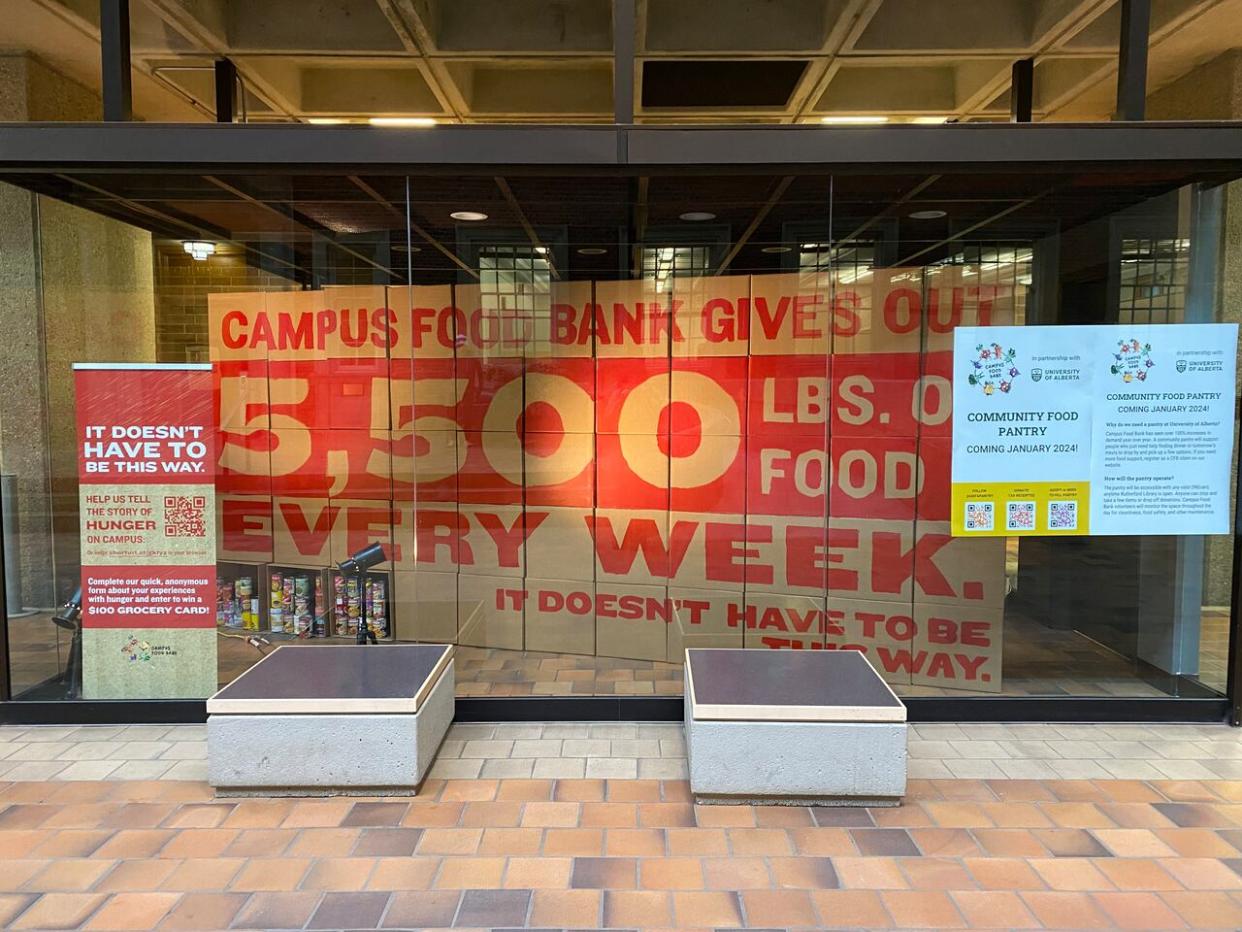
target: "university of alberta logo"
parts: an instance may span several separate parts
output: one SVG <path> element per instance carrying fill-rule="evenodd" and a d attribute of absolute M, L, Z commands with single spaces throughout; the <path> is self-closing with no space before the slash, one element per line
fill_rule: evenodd
<path fill-rule="evenodd" d="M 1113 354 L 1113 361 L 1110 365 L 1110 374 L 1119 375 L 1124 383 L 1146 380 L 1148 372 L 1155 364 L 1151 356 L 1151 343 L 1142 344 L 1136 339 L 1118 341 L 1118 348 Z"/>
<path fill-rule="evenodd" d="M 999 344 L 995 343 L 990 345 L 980 344 L 976 346 L 976 356 L 971 361 L 971 369 L 967 377 L 968 384 L 972 386 L 981 386 L 984 395 L 991 395 L 998 391 L 1008 393 L 1011 389 L 1013 382 L 1020 374 L 1015 364 L 1016 352 L 1013 348 L 1005 349 Z"/>
<path fill-rule="evenodd" d="M 151 661 L 152 653 L 151 645 L 144 640 L 139 640 L 136 636 L 131 636 L 127 642 L 121 648 L 121 652 L 131 663 Z"/>

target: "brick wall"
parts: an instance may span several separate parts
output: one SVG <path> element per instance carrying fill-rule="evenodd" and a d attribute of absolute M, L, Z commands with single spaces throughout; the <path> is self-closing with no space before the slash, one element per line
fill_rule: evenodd
<path fill-rule="evenodd" d="M 155 245 L 156 359 L 162 362 L 208 362 L 208 313 L 207 294 L 215 292 L 233 292 L 295 290 L 299 287 L 295 282 L 260 270 L 248 265 L 242 251 L 219 246 L 220 251 L 205 261 L 196 261 L 184 252 L 180 242 L 157 241 Z"/>

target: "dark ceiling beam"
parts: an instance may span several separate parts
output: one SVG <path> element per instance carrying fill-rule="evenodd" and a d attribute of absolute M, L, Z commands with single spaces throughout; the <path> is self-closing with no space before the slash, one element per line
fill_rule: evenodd
<path fill-rule="evenodd" d="M 378 191 L 357 176 L 349 175 L 349 181 L 387 210 L 402 224 L 408 223 L 408 230 L 417 235 L 451 261 L 467 274 L 476 279 L 480 277 L 478 272 L 421 226 L 409 219 L 399 211 Z"/>
<path fill-rule="evenodd" d="M 223 180 L 210 175 L 204 175 L 203 179 L 239 199 L 283 218 L 317 238 L 393 278 L 399 280 L 401 276 L 394 270 L 374 260 L 365 254 L 337 241 L 326 229 L 300 214 L 290 206 L 281 208 L 255 197 Z"/>
<path fill-rule="evenodd" d="M 1242 123 L 1222 121 L 1151 122 L 1139 123 L 1042 123 L 1032 126 L 992 123 L 916 126 L 832 127 L 814 126 L 659 127 L 446 125 L 429 132 L 394 132 L 363 126 L 317 126 L 250 124 L 0 124 L 0 169 L 10 172 L 167 169 L 213 173 L 254 170 L 256 165 L 278 166 L 283 171 L 407 173 L 413 164 L 429 175 L 492 177 L 502 169 L 508 178 L 525 173 L 612 171 L 621 165 L 634 175 L 732 166 L 780 172 L 829 172 L 836 169 L 924 171 L 928 168 L 1044 171 L 1062 167 L 1128 167 L 1191 163 L 1200 168 L 1235 169 L 1242 161 Z M 617 160 L 616 134 L 629 136 L 627 160 Z"/>
<path fill-rule="evenodd" d="M 753 219 L 720 263 L 713 274 L 718 275 L 724 272 L 778 202 L 795 179 L 795 176 L 784 176 L 776 185 L 766 201 L 757 211 Z"/>
<path fill-rule="evenodd" d="M 535 250 L 542 249 L 553 279 L 560 280 L 560 275 L 555 266 L 551 249 L 543 243 L 527 217 L 517 198 L 505 178 L 497 175 L 494 180 L 509 206 L 514 213 Z"/>
<path fill-rule="evenodd" d="M 127 122 L 132 120 L 132 79 L 130 45 L 130 21 L 129 0 L 99 0 L 99 10 L 103 120 L 113 122 Z"/>

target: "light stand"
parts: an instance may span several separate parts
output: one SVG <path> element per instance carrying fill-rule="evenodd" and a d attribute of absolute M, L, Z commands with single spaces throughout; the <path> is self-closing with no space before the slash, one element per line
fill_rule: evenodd
<path fill-rule="evenodd" d="M 55 625 L 72 633 L 70 648 L 65 670 L 61 680 L 67 684 L 66 699 L 78 699 L 80 690 L 82 662 L 82 632 L 81 619 L 82 591 L 80 585 L 71 597 L 51 618 Z"/>
<path fill-rule="evenodd" d="M 355 644 L 362 645 L 369 643 L 378 644 L 376 636 L 370 629 L 367 618 L 366 572 L 387 559 L 382 543 L 374 543 L 363 549 L 338 564 L 338 570 L 345 576 L 356 576 L 358 581 L 360 604 L 360 615 Z"/>

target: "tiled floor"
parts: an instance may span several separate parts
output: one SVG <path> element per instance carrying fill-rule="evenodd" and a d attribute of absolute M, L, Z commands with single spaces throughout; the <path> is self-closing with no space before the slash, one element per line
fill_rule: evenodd
<path fill-rule="evenodd" d="M 932 724 L 911 726 L 909 773 L 916 779 L 1021 779 L 1242 780 L 1242 730 L 1219 725 L 1067 725 Z M 527 724 L 454 724 L 430 775 L 436 779 L 566 779 L 593 778 L 685 779 L 685 748 L 680 724 L 531 723 Z M 73 780 L 204 780 L 206 776 L 205 726 L 134 725 L 130 726 L 86 726 L 0 727 L 0 781 Z"/>
<path fill-rule="evenodd" d="M 11 781 L 67 780 L 71 781 L 180 780 L 206 780 L 206 728 L 202 725 L 132 725 L 128 726 L 0 726 L 0 779 Z"/>
<path fill-rule="evenodd" d="M 681 695 L 684 687 L 680 664 L 630 659 L 491 649 L 458 645 L 456 658 L 457 694 L 462 696 L 597 695 Z M 1163 696 L 1162 690 L 1138 677 L 1132 662 L 1073 631 L 1055 630 L 1036 623 L 1018 612 L 1006 615 L 1003 647 L 1004 693 L 1010 695 Z M 1223 688 L 1225 651 L 1220 649 L 1221 642 L 1227 643 L 1227 615 L 1207 608 L 1203 615 L 1202 642 L 1213 647 L 1202 652 L 1203 680 L 1209 686 Z M 222 639 L 220 646 L 220 682 L 226 683 L 259 659 L 255 649 L 238 639 Z M 972 695 L 969 691 L 905 683 L 894 686 L 901 695 Z"/>
<path fill-rule="evenodd" d="M 417 799 L 215 800 L 202 782 L 0 782 L 0 928 L 156 929 L 593 928 L 1073 928 L 1237 929 L 1242 926 L 1242 783 L 1215 781 L 914 781 L 901 808 L 874 810 L 692 805 L 682 780 L 431 780 Z"/>

